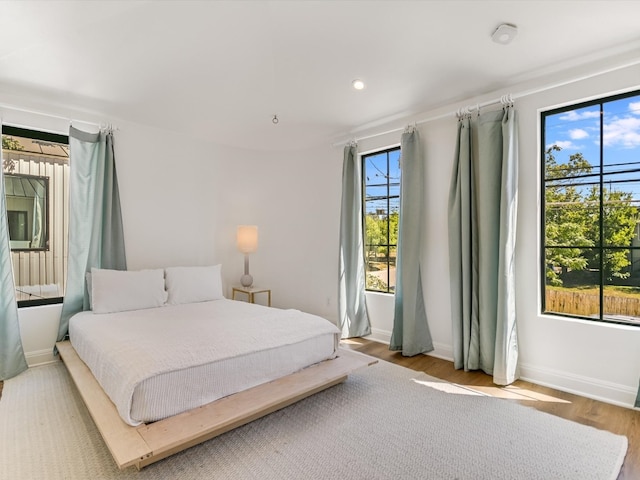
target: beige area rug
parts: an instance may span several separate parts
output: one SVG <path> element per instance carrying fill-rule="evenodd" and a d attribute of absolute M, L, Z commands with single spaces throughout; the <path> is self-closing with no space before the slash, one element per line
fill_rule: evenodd
<path fill-rule="evenodd" d="M 509 401 L 485 396 L 456 394 L 432 377 L 385 362 L 380 363 L 350 375 L 346 382 L 254 422 L 138 471 L 133 468 L 118 471 L 63 365 L 59 363 L 34 368 L 6 382 L 0 404 L 0 478 L 4 480 L 111 479 L 258 479 L 262 480 L 303 479 L 492 479 L 577 479 L 616 479 L 627 450 L 627 438 L 558 418 Z"/>

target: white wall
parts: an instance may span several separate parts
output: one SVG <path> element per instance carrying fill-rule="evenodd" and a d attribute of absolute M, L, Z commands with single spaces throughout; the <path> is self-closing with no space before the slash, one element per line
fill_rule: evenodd
<path fill-rule="evenodd" d="M 225 148 L 133 124 L 120 123 L 115 142 L 124 218 L 129 268 L 134 269 L 158 266 L 221 263 L 228 293 L 243 271 L 243 257 L 235 249 L 235 225 L 246 223 L 259 225 L 259 248 L 249 261 L 256 285 L 272 288 L 274 306 L 301 309 L 337 320 L 337 253 L 341 188 L 342 149 L 328 146 L 310 151 L 267 153 Z M 517 260 L 517 308 L 522 374 L 525 379 L 619 404 L 631 405 L 636 393 L 640 371 L 640 329 L 539 315 L 538 228 L 538 110 L 639 87 L 640 69 L 637 65 L 519 98 L 516 102 L 520 123 L 519 208 Z M 452 116 L 420 125 L 427 161 L 425 178 L 427 195 L 424 259 L 427 267 L 423 281 L 429 322 L 436 349 L 433 354 L 450 359 L 452 348 L 448 277 L 447 202 L 456 129 L 456 119 Z M 21 325 L 26 352 L 40 360 L 57 314 L 54 307 L 21 311 Z M 392 325 L 392 297 L 369 293 L 368 300 L 374 338 L 388 341 Z M 503 91 L 416 116 L 408 122 L 455 111 L 458 107 L 496 98 L 507 92 Z M 400 132 L 359 142 L 361 152 L 399 143 Z M 557 77 L 512 87 L 512 93 L 540 90 Z M 566 73 L 564 79 L 591 74 L 588 69 Z M 60 127 L 53 131 L 65 131 L 67 124 L 49 119 Z M 31 121 L 17 123 L 44 129 Z"/>
<path fill-rule="evenodd" d="M 145 268 L 184 265 L 204 265 L 221 262 L 217 255 L 216 235 L 219 209 L 224 208 L 218 198 L 218 185 L 226 181 L 219 167 L 223 159 L 233 153 L 228 149 L 172 133 L 121 122 L 114 141 L 119 186 L 122 206 L 128 268 L 133 270 Z"/>
<path fill-rule="evenodd" d="M 272 288 L 273 306 L 299 309 L 322 315 L 335 323 L 337 315 L 337 262 L 338 222 L 340 195 L 341 158 L 336 158 L 330 146 L 310 152 L 267 153 L 230 148 L 135 124 L 116 121 L 115 149 L 118 179 L 122 205 L 128 268 L 133 270 L 166 266 L 222 264 L 226 295 L 230 296 L 232 284 L 238 283 L 243 269 L 243 256 L 235 248 L 236 225 L 246 223 L 259 225 L 259 250 L 251 256 L 250 263 L 255 285 Z M 30 365 L 51 361 L 61 306 L 21 308 L 19 312 L 23 346 Z M 68 133 L 68 120 L 4 109 L 0 109 L 6 123 L 62 133 Z M 106 120 L 97 116 L 40 103 L 29 105 L 0 96 L 0 102 L 70 118 L 81 118 L 98 124 Z M 96 126 L 73 124 L 94 132 Z"/>
<path fill-rule="evenodd" d="M 223 208 L 218 186 L 228 181 L 218 163 L 222 158 L 233 157 L 233 150 L 172 133 L 118 120 L 115 125 L 118 129 L 115 136 L 115 152 L 123 214 L 128 267 L 134 269 L 179 265 L 202 265 L 220 263 L 223 259 L 218 256 L 217 237 L 218 211 Z M 0 104 L 16 106 L 16 109 L 0 107 L 3 123 L 67 134 L 70 119 L 80 118 L 95 125 L 73 121 L 75 127 L 96 132 L 98 124 L 109 121 L 95 114 L 65 109 L 38 100 L 36 93 L 32 96 L 11 97 L 0 94 Z M 61 305 L 19 309 L 20 326 L 25 354 L 30 365 L 55 360 L 52 354 L 57 332 Z M 48 113 L 46 115 L 24 112 L 19 109 Z"/>
<path fill-rule="evenodd" d="M 540 315 L 540 276 L 538 259 L 540 230 L 538 211 L 539 195 L 539 136 L 538 132 L 539 112 L 555 106 L 640 88 L 640 65 L 597 76 L 517 100 L 520 126 L 519 205 L 517 265 L 517 308 L 521 355 L 522 376 L 535 382 L 628 406 L 633 404 L 640 376 L 640 327 L 609 325 L 552 316 Z"/>
<path fill-rule="evenodd" d="M 326 148 L 310 151 L 267 153 L 248 151 L 236 151 L 234 156 L 229 156 L 221 169 L 225 177 L 224 208 L 220 211 L 217 238 L 223 263 L 223 272 L 228 285 L 238 284 L 243 271 L 243 256 L 235 249 L 235 227 L 240 224 L 254 224 L 258 226 L 259 244 L 257 252 L 250 256 L 250 269 L 255 286 L 271 288 L 273 306 L 298 309 L 324 316 L 335 323 L 337 319 L 337 290 L 339 218 L 341 191 L 342 158 L 328 144 Z"/>
<path fill-rule="evenodd" d="M 69 118 L 82 118 L 90 123 L 96 120 L 84 114 L 80 117 L 74 115 L 75 112 L 48 107 L 35 99 L 25 95 L 10 95 L 2 93 L 0 97 L 0 103 L 4 105 L 16 105 L 19 109 L 0 107 L 0 116 L 4 124 L 36 129 L 55 133 L 68 134 Z M 28 364 L 33 365 L 54 361 L 53 349 L 57 334 L 61 305 L 48 305 L 44 306 L 19 309 L 19 318 L 22 342 Z M 74 126 L 89 131 L 95 131 L 96 126 L 74 122 Z M 32 114 L 30 111 L 46 111 L 49 115 Z"/>
<path fill-rule="evenodd" d="M 53 349 L 57 337 L 60 315 L 62 308 L 61 304 L 49 305 L 19 309 L 19 321 L 23 348 L 28 365 L 32 366 L 47 363 L 55 360 Z"/>
<path fill-rule="evenodd" d="M 517 244 L 517 316 L 522 379 L 630 407 L 634 401 L 640 376 L 640 328 L 577 320 L 540 314 L 539 229 L 539 111 L 564 104 L 640 88 L 640 66 L 635 65 L 522 97 L 516 101 L 519 123 L 519 196 Z M 428 320 L 434 341 L 434 356 L 452 359 L 448 271 L 447 205 L 456 133 L 456 118 L 451 116 L 419 125 L 423 141 L 427 165 L 425 176 L 427 200 L 425 239 L 423 259 L 427 267 L 423 281 Z M 389 296 L 368 293 L 367 298 L 372 324 L 372 338 L 388 342 L 393 324 L 393 299 Z M 387 147 L 399 141 L 399 133 L 360 141 L 360 152 Z M 510 92 L 503 91 L 480 98 L 471 98 L 464 102 L 420 116 L 415 119 L 437 117 L 443 111 L 455 112 L 462 105 L 474 105 Z M 543 89 L 544 83 L 514 86 L 511 92 L 515 94 Z M 557 81 L 571 79 L 571 73 L 565 73 L 565 77 L 558 77 Z M 589 77 L 589 72 L 581 71 L 580 76 Z M 551 77 L 544 82 L 555 81 Z"/>
<path fill-rule="evenodd" d="M 337 262 L 336 258 L 341 189 L 342 147 L 327 147 L 313 151 L 270 154 L 239 150 L 224 160 L 225 183 L 220 193 L 226 201 L 219 215 L 217 239 L 227 284 L 236 283 L 242 272 L 242 256 L 234 249 L 235 225 L 243 223 L 257 224 L 260 229 L 259 250 L 251 256 L 251 270 L 256 285 L 273 288 L 274 306 L 303 309 L 336 320 Z M 516 102 L 520 123 L 519 210 L 517 264 L 517 304 L 522 376 L 534 382 L 619 404 L 631 405 L 635 397 L 640 369 L 640 329 L 539 315 L 538 221 L 538 110 L 639 86 L 640 72 L 635 66 L 523 97 Z M 456 133 L 456 118 L 449 114 L 442 119 L 419 125 L 427 160 L 425 176 L 427 199 L 424 259 L 427 270 L 423 280 L 428 317 L 435 347 L 434 356 L 452 359 L 448 269 L 447 204 Z M 372 339 L 389 341 L 393 322 L 393 298 L 386 295 L 371 293 L 366 296 L 372 323 Z M 401 136 L 398 132 L 361 141 L 358 148 L 363 152 L 398 144 Z M 512 93 L 543 89 L 545 83 L 572 79 L 572 74 L 588 77 L 597 67 L 591 71 L 571 72 L 544 81 L 513 86 Z M 459 106 L 480 103 L 509 92 L 502 91 L 416 116 L 417 120 L 455 111 Z"/>

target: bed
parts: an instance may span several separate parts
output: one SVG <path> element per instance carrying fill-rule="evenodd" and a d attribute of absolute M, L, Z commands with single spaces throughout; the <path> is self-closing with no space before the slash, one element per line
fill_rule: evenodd
<path fill-rule="evenodd" d="M 345 380 L 350 371 L 376 362 L 369 357 L 339 348 L 339 330 L 326 319 L 295 310 L 284 310 L 225 299 L 220 292 L 219 268 L 189 267 L 178 271 L 167 270 L 136 272 L 93 271 L 89 280 L 93 311 L 82 312 L 72 317 L 69 324 L 69 340 L 57 344 L 58 350 L 118 466 L 124 468 L 134 465 L 140 468 L 262 416 Z M 193 294 L 200 288 L 206 294 Z"/>

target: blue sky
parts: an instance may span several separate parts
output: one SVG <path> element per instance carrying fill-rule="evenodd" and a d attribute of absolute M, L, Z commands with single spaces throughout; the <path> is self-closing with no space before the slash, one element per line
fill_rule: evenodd
<path fill-rule="evenodd" d="M 382 197 L 387 195 L 387 190 L 386 186 L 378 186 L 386 183 L 388 174 L 390 187 L 389 196 L 399 196 L 399 189 L 400 173 L 399 164 L 400 150 L 389 151 L 387 159 L 387 152 L 382 152 L 378 154 L 367 156 L 364 165 L 364 171 L 366 186 L 366 190 L 365 194 L 367 198 L 378 197 Z M 367 213 L 374 213 L 378 210 L 384 210 L 386 213 L 387 205 L 387 201 L 380 198 L 379 200 L 367 201 L 365 207 Z M 395 198 L 390 201 L 389 212 L 398 211 L 399 207 L 399 199 Z M 388 172 L 387 169 L 387 160 L 388 162 Z"/>
<path fill-rule="evenodd" d="M 640 172 L 621 172 L 627 170 L 640 169 L 640 93 L 639 95 L 605 103 L 603 122 L 603 161 L 607 180 L 629 182 L 627 183 L 614 183 L 615 187 L 634 194 L 634 198 L 640 202 Z M 599 150 L 600 140 L 600 104 L 551 115 L 546 118 L 545 144 L 547 148 L 554 144 L 561 147 L 562 151 L 555 153 L 558 164 L 566 163 L 570 155 L 580 153 L 594 168 L 593 173 L 599 172 L 600 156 Z M 384 174 L 386 170 L 386 152 L 367 157 L 365 164 L 366 185 L 385 183 Z M 396 183 L 399 179 L 398 158 L 400 152 L 391 152 L 389 160 L 391 182 Z M 386 188 L 369 186 L 366 190 L 367 196 L 385 196 Z M 386 201 L 367 202 L 367 212 L 386 207 Z M 392 202 L 391 211 L 398 208 L 398 202 Z M 400 189 L 396 186 L 390 194 L 397 194 Z"/>
<path fill-rule="evenodd" d="M 603 109 L 603 163 L 605 167 L 605 173 L 611 173 L 605 178 L 614 181 L 629 181 L 630 183 L 617 183 L 619 189 L 633 193 L 636 200 L 640 200 L 640 172 L 621 172 L 625 170 L 640 169 L 640 95 L 605 103 Z M 565 163 L 571 154 L 579 153 L 595 167 L 593 172 L 597 174 L 600 161 L 599 145 L 600 141 L 600 104 L 583 108 L 548 116 L 546 120 L 545 143 L 546 148 L 554 144 L 561 147 L 562 151 L 555 154 L 558 164 Z"/>

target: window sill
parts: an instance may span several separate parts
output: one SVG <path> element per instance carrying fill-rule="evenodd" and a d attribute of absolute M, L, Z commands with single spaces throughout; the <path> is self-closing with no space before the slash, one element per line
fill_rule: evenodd
<path fill-rule="evenodd" d="M 548 312 L 540 312 L 537 318 L 543 318 L 547 320 L 559 321 L 587 325 L 593 327 L 616 328 L 631 331 L 637 331 L 640 325 L 636 324 L 595 319 L 591 320 L 583 317 L 565 315 Z"/>
<path fill-rule="evenodd" d="M 17 302 L 19 308 L 25 308 L 39 306 L 48 305 L 59 304 L 63 303 L 64 297 L 53 297 L 49 298 L 42 298 L 30 300 L 22 300 Z"/>

